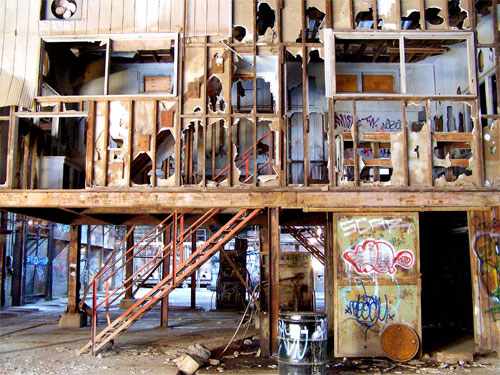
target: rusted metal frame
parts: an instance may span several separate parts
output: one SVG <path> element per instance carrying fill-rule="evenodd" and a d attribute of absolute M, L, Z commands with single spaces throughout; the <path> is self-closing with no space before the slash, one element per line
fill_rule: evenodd
<path fill-rule="evenodd" d="M 253 0 L 253 16 L 254 24 L 252 49 L 253 57 L 253 76 L 252 80 L 253 84 L 253 111 L 252 109 L 253 117 L 253 141 L 256 146 L 257 142 L 257 81 L 257 29 L 256 25 L 257 15 L 257 0 Z M 258 180 L 257 165 L 257 151 L 255 146 L 253 152 L 253 186 L 257 187 Z"/>
<path fill-rule="evenodd" d="M 92 187 L 93 183 L 94 175 L 94 158 L 95 124 L 95 101 L 89 101 L 89 107 L 87 121 L 87 129 L 86 152 L 86 187 L 88 188 Z"/>
<path fill-rule="evenodd" d="M 229 256 L 226 251 L 222 248 L 218 249 L 224 257 L 226 259 L 233 269 L 236 275 L 244 286 L 249 294 L 250 298 L 253 300 L 256 307 L 259 312 L 260 310 L 260 305 L 257 299 L 253 294 L 253 292 L 248 285 L 246 281 L 239 271 L 236 265 Z"/>
<path fill-rule="evenodd" d="M 309 186 L 309 164 L 310 160 L 309 149 L 309 124 L 308 91 L 308 83 L 307 60 L 308 54 L 306 44 L 306 2 L 302 0 L 301 5 L 302 29 L 302 38 L 301 42 L 302 46 L 302 96 L 303 118 L 303 129 L 304 143 L 303 147 L 304 161 L 303 159 L 304 167 L 304 186 Z"/>
<path fill-rule="evenodd" d="M 142 238 L 111 264 L 107 266 L 108 267 L 103 266 L 101 271 L 98 273 L 102 275 L 110 270 L 121 260 L 129 254 L 143 241 L 147 238 L 158 228 L 165 224 L 169 219 L 173 217 L 173 215 L 179 211 L 179 209 L 177 209 L 168 216 L 161 222 L 156 226 Z M 138 251 L 133 254 L 132 257 L 136 256 L 141 252 L 155 239 L 172 224 L 171 223 L 159 233 L 150 240 Z M 116 273 L 118 269 L 122 268 L 126 262 L 116 270 L 114 270 L 111 276 Z M 185 213 L 189 212 L 192 209 L 188 209 Z M 107 280 L 103 280 L 103 282 Z"/>
<path fill-rule="evenodd" d="M 279 307 L 279 266 L 280 244 L 279 208 L 269 208 L 269 246 L 270 252 L 269 256 L 270 294 L 269 319 L 270 348 L 270 352 L 273 354 L 277 353 L 278 349 L 278 329 Z"/>
<path fill-rule="evenodd" d="M 324 264 L 324 257 L 320 250 L 315 247 L 314 245 L 309 242 L 308 238 L 303 235 L 299 230 L 292 226 L 285 226 L 292 236 L 307 250 L 319 261 L 323 264 Z"/>
<path fill-rule="evenodd" d="M 163 327 L 168 327 L 169 296 L 167 295 L 162 299 L 161 304 L 160 325 Z M 168 276 L 170 272 L 170 258 L 165 250 L 163 254 L 162 269 L 162 279 Z M 165 249 L 171 241 L 171 230 L 169 230 L 164 233 L 163 244 Z"/>
<path fill-rule="evenodd" d="M 156 187 L 157 183 L 157 176 L 156 172 L 157 168 L 156 157 L 157 146 L 158 126 L 158 101 L 154 100 L 153 123 L 153 135 L 151 143 L 151 158 L 152 164 L 151 183 L 151 187 Z"/>
<path fill-rule="evenodd" d="M 177 265 L 177 259 L 176 261 L 177 255 L 177 230 L 178 232 L 177 223 L 178 219 L 177 216 L 177 212 L 174 213 L 173 230 L 172 251 L 172 271 L 171 276 L 172 274 L 172 281 L 174 285 L 175 283 L 176 275 L 177 269 L 176 271 Z"/>
<path fill-rule="evenodd" d="M 430 148 L 431 154 L 426 157 L 428 157 L 427 172 L 427 182 L 429 186 L 434 186 L 433 171 L 433 160 L 434 150 L 432 149 L 433 139 L 431 124 L 430 101 L 431 100 L 425 100 L 426 114 L 426 123 L 428 126 L 428 134 L 422 135 L 427 138 L 427 142 L 429 142 L 429 146 Z"/>
<path fill-rule="evenodd" d="M 197 220 L 183 233 L 176 239 L 178 243 L 175 247 L 181 246 L 183 242 L 187 240 L 191 236 L 207 221 L 221 210 L 216 208 L 208 211 L 204 214 Z M 169 260 L 169 256 L 172 251 L 166 251 L 170 248 L 174 246 L 174 244 L 169 242 L 158 254 L 163 253 L 163 257 L 158 259 L 146 272 L 147 276 L 141 279 L 141 281 L 132 294 L 135 294 L 145 283 L 160 266 L 162 264 L 167 260 Z"/>
<path fill-rule="evenodd" d="M 31 131 L 29 131 L 24 138 L 23 157 L 23 165 L 22 182 L 20 187 L 23 189 L 28 189 L 28 179 L 29 175 L 28 170 L 30 169 L 29 166 L 30 147 L 31 141 Z"/>
<path fill-rule="evenodd" d="M 360 172 L 359 167 L 358 144 L 358 125 L 356 109 L 356 100 L 352 100 L 353 112 L 353 117 L 352 130 L 351 130 L 353 141 L 354 175 L 354 180 L 355 186 L 359 186 L 359 176 Z"/>
<path fill-rule="evenodd" d="M 179 250 L 179 258 L 180 262 L 183 262 L 184 258 L 184 247 L 183 245 L 185 239 L 184 234 L 184 218 L 182 215 L 179 219 L 179 238 L 183 238 L 184 240 L 180 241 L 179 242 L 178 246 Z"/>
<path fill-rule="evenodd" d="M 196 275 L 196 271 L 192 273 L 191 278 L 191 308 L 194 309 L 196 308 Z M 191 236 L 191 253 L 195 252 L 196 250 L 196 232 L 195 230 Z"/>
<path fill-rule="evenodd" d="M 263 166 L 258 167 L 256 173 L 258 174 L 261 170 L 265 169 L 265 167 L 269 166 L 270 168 L 271 164 L 271 161 L 267 161 L 267 162 L 262 165 Z M 253 178 L 253 177 L 255 173 L 253 174 L 248 176 L 244 181 L 244 183 L 248 183 L 251 178 Z"/>
<path fill-rule="evenodd" d="M 426 23 L 425 12 L 425 0 L 419 0 L 420 21 L 421 30 L 424 31 L 425 31 L 427 27 Z"/>
<path fill-rule="evenodd" d="M 106 267 L 110 260 L 114 258 L 125 242 L 133 232 L 135 228 L 135 225 L 132 225 L 126 234 L 122 239 L 117 247 L 115 248 L 106 261 L 99 272 L 95 275 L 89 283 L 84 293 L 83 297 L 80 301 L 80 302 L 79 306 L 81 310 L 83 308 L 83 304 L 90 289 L 91 285 L 97 282 L 97 281 L 103 274 L 102 270 Z"/>
<path fill-rule="evenodd" d="M 104 118 L 104 145 L 102 165 L 103 175 L 103 186 L 106 187 L 108 179 L 108 156 L 109 134 L 109 129 L 110 125 L 109 116 L 110 115 L 109 100 L 104 103 L 105 107 Z"/>
<path fill-rule="evenodd" d="M 129 327 L 139 318 L 152 307 L 157 304 L 159 300 L 169 293 L 176 286 L 175 282 L 170 283 L 167 287 L 162 287 L 166 282 L 170 280 L 170 277 L 163 280 L 159 283 L 149 292 L 138 301 L 110 325 L 97 336 L 97 338 L 103 337 L 109 330 L 121 323 L 123 318 L 127 318 L 128 314 L 135 312 L 135 314 L 127 319 L 121 326 L 120 328 L 112 333 L 101 343 L 95 349 L 99 350 L 110 341 L 116 337 Z M 219 246 L 212 247 L 209 252 L 205 253 L 191 266 L 195 270 L 211 257 L 217 248 L 228 242 L 234 235 L 238 231 L 253 217 L 261 210 L 257 209 L 251 213 L 222 239 L 215 244 Z M 180 283 L 189 276 L 189 272 L 181 275 L 178 280 L 178 284 Z M 234 222 L 241 215 L 237 214 L 230 222 Z M 80 352 L 84 351 L 88 348 L 88 344 L 80 350 Z M 147 305 L 141 306 L 142 303 L 147 301 Z M 140 305 L 141 307 L 137 312 L 133 311 L 139 307 Z M 217 234 L 222 233 L 222 227 Z M 173 281 L 175 280 L 175 274 L 173 274 Z M 247 212 L 244 208 L 241 212 Z M 202 253 L 198 249 L 197 253 Z M 153 296 L 151 300 L 147 300 L 152 296 Z"/>
<path fill-rule="evenodd" d="M 406 123 L 406 102 L 402 100 L 401 104 L 402 118 L 402 126 L 403 148 L 403 153 L 404 183 L 403 181 L 404 186 L 409 186 L 409 171 L 408 140 L 408 129 Z M 391 145 L 392 148 L 392 142 Z"/>
<path fill-rule="evenodd" d="M 130 99 L 129 104 L 129 126 L 128 133 L 127 156 L 127 165 L 125 169 L 125 174 L 126 186 L 129 187 L 131 186 L 131 172 L 133 156 L 132 154 L 133 150 L 133 146 L 134 140 L 133 141 L 134 118 L 134 101 Z"/>

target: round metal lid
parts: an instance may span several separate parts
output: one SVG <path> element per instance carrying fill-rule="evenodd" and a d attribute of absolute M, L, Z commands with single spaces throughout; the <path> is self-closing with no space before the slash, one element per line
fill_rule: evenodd
<path fill-rule="evenodd" d="M 395 361 L 407 361 L 413 358 L 417 353 L 420 345 L 418 336 L 414 330 L 406 325 L 400 324 L 391 324 L 384 329 L 381 336 L 381 343 L 384 353 L 391 359 Z"/>

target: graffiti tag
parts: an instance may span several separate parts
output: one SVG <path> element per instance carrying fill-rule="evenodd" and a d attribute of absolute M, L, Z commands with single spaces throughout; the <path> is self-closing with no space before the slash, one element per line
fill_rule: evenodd
<path fill-rule="evenodd" d="M 413 252 L 409 250 L 401 250 L 396 252 L 392 244 L 384 240 L 368 239 L 360 243 L 355 246 L 354 250 L 348 249 L 344 252 L 342 256 L 344 260 L 349 266 L 353 267 L 358 274 L 389 275 L 394 275 L 397 271 L 396 265 L 409 270 L 413 266 L 415 259 Z"/>
<path fill-rule="evenodd" d="M 389 310 L 389 305 L 387 299 L 387 295 L 384 295 L 383 299 L 376 295 L 368 295 L 365 286 L 361 280 L 361 285 L 363 289 L 363 294 L 359 294 L 356 300 L 349 301 L 345 309 L 345 313 L 352 316 L 352 318 L 366 329 L 365 333 L 372 328 L 378 323 L 386 324 L 390 320 L 394 320 L 395 314 L 391 314 Z"/>
<path fill-rule="evenodd" d="M 26 258 L 26 262 L 28 265 L 41 266 L 46 266 L 48 263 L 48 258 L 46 257 L 31 256 L 27 256 Z"/>
<path fill-rule="evenodd" d="M 388 229 L 390 233 L 391 230 L 399 228 L 407 228 L 407 233 L 412 233 L 413 228 L 411 223 L 404 223 L 403 218 L 396 218 L 392 219 L 378 218 L 369 219 L 369 220 L 365 217 L 358 218 L 344 221 L 339 224 L 341 229 L 343 232 L 345 237 L 356 233 L 361 235 L 370 232 L 375 233 L 376 228 Z M 362 225 L 365 221 L 368 225 Z"/>

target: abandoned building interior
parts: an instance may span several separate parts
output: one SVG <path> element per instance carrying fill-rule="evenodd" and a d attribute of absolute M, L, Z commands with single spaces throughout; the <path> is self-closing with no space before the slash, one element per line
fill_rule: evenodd
<path fill-rule="evenodd" d="M 168 327 L 170 293 L 187 293 L 194 309 L 201 287 L 215 292 L 210 308 L 221 313 L 253 307 L 248 313 L 263 358 L 278 354 L 281 331 L 280 312 L 317 312 L 326 315 L 325 337 L 330 355 L 336 358 L 388 357 L 382 333 L 394 325 L 414 336 L 411 359 L 467 336 L 477 352 L 500 353 L 500 50 L 500 5 L 498 0 L 17 0 L 0 2 L 0 269 L 2 314 L 13 307 L 65 297 L 59 327 L 86 330 L 86 340 L 72 345 L 81 352 L 96 355 L 112 345 L 117 348 L 135 323 L 159 310 L 158 326 Z"/>

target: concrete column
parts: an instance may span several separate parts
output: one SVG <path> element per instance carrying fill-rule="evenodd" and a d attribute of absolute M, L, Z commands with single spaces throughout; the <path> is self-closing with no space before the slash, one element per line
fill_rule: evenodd
<path fill-rule="evenodd" d="M 270 334 L 270 338 L 271 354 L 277 354 L 278 350 L 278 330 L 279 308 L 279 266 L 280 244 L 279 208 L 271 208 L 269 211 L 269 240 L 270 244 L 269 248 L 270 252 L 269 260 L 270 274 L 270 286 L 269 290 L 270 294 L 269 318 Z"/>
<path fill-rule="evenodd" d="M 79 328 L 85 326 L 87 321 L 85 313 L 79 311 L 78 305 L 80 300 L 80 265 L 81 229 L 79 225 L 71 225 L 70 228 L 69 263 L 68 282 L 68 297 L 67 310 L 62 315 L 59 324 L 59 328 Z"/>
<path fill-rule="evenodd" d="M 163 297 L 161 301 L 161 319 L 160 321 L 161 327 L 168 327 L 168 319 L 169 299 L 169 295 Z M 170 272 L 170 260 L 171 256 L 169 255 L 163 260 L 162 269 L 162 278 L 167 277 Z M 164 232 L 164 246 L 167 246 L 171 241 L 171 232 L 172 228 L 170 228 Z M 166 253 L 169 249 L 164 252 Z"/>
<path fill-rule="evenodd" d="M 136 302 L 132 294 L 132 287 L 126 291 L 124 298 L 120 302 L 120 309 L 129 309 Z M 125 279 L 129 279 L 133 274 L 133 254 L 135 250 L 134 250 L 126 254 L 125 261 L 127 262 L 125 266 Z M 134 244 L 134 231 L 129 235 L 126 241 L 126 251 L 131 248 Z M 132 280 L 125 284 L 125 288 L 126 288 L 132 285 Z M 131 229 L 128 225 L 127 232 Z"/>

